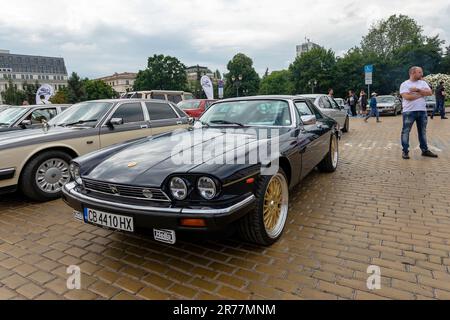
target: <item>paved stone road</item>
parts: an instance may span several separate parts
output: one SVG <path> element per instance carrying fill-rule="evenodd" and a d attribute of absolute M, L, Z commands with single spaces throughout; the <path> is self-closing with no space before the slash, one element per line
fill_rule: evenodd
<path fill-rule="evenodd" d="M 360 119 L 351 120 L 352 131 L 341 140 L 341 160 L 339 170 L 333 174 L 313 173 L 291 193 L 291 207 L 287 229 L 281 241 L 270 248 L 261 248 L 232 239 L 216 242 L 188 241 L 172 246 L 160 245 L 147 237 L 130 236 L 81 224 L 73 220 L 71 210 L 60 201 L 42 204 L 31 203 L 19 195 L 2 196 L 0 203 L 0 299 L 222 299 L 226 298 L 237 299 L 450 299 L 450 209 L 450 165 L 450 121 L 430 120 L 429 139 L 433 149 L 439 153 L 440 159 L 422 159 L 419 150 L 414 150 L 410 161 L 401 160 L 399 143 L 400 117 L 383 117 L 383 123 L 377 125 L 373 120 L 367 125 Z M 70 265 L 79 265 L 82 271 L 82 290 L 66 290 L 66 268 Z M 368 265 L 379 265 L 382 275 L 381 290 L 369 291 L 366 285 Z M 411 139 L 415 148 L 418 144 L 415 131 Z"/>

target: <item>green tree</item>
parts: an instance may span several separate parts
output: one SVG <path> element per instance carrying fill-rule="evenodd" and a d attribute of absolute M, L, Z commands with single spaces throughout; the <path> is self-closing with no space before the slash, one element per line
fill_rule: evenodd
<path fill-rule="evenodd" d="M 67 104 L 69 103 L 68 98 L 68 90 L 67 88 L 63 88 L 59 90 L 58 90 L 55 95 L 50 98 L 50 101 L 54 104 Z"/>
<path fill-rule="evenodd" d="M 84 79 L 83 82 L 84 89 L 86 93 L 86 96 L 87 100 L 91 100 L 106 99 L 116 98 L 118 95 L 117 93 L 111 86 L 100 80 L 94 80 Z"/>
<path fill-rule="evenodd" d="M 361 47 L 364 53 L 374 53 L 379 56 L 386 57 L 392 54 L 396 50 L 406 45 L 425 42 L 426 37 L 422 35 L 423 30 L 422 27 L 413 19 L 405 15 L 391 15 L 388 19 L 380 21 L 371 27 L 368 34 L 364 36 L 361 43 Z"/>
<path fill-rule="evenodd" d="M 67 91 L 67 96 L 68 102 L 72 104 L 87 100 L 87 96 L 83 80 L 81 80 L 77 73 L 73 72 L 69 78 L 68 80 Z"/>
<path fill-rule="evenodd" d="M 224 97 L 234 97 L 237 93 L 241 97 L 245 91 L 245 95 L 256 95 L 259 90 L 260 78 L 258 74 L 255 70 L 253 66 L 253 62 L 251 58 L 242 53 L 238 53 L 228 62 L 227 67 L 229 71 L 225 76 L 225 80 Z M 242 80 L 240 81 L 239 80 L 239 76 L 242 76 Z M 236 79 L 233 83 L 233 76 Z M 239 81 L 239 87 L 237 85 L 238 83 L 236 81 Z"/>
<path fill-rule="evenodd" d="M 450 46 L 448 46 L 445 51 L 445 53 L 442 59 L 440 67 L 440 72 L 446 74 L 450 74 Z"/>
<path fill-rule="evenodd" d="M 282 70 L 280 71 L 274 71 L 266 76 L 263 77 L 260 84 L 259 94 L 266 95 L 286 94 L 287 95 L 295 94 L 295 88 L 293 83 L 291 79 L 291 73 L 287 70 Z"/>
<path fill-rule="evenodd" d="M 134 85 L 134 90 L 185 90 L 187 86 L 187 81 L 186 66 L 174 57 L 155 54 L 153 57 L 149 57 L 147 68 L 138 72 Z"/>
<path fill-rule="evenodd" d="M 8 88 L 4 91 L 2 93 L 2 97 L 6 104 L 13 105 L 22 105 L 22 104 L 25 99 L 25 92 L 17 89 L 16 85 L 13 84 L 12 80 L 9 80 L 8 84 Z"/>
<path fill-rule="evenodd" d="M 327 90 L 335 85 L 334 77 L 335 79 L 336 60 L 334 52 L 320 47 L 321 48 L 316 48 L 304 53 L 296 58 L 289 68 L 296 92 L 297 93 L 308 93 L 312 91 L 312 82 L 317 81 L 317 84 L 314 89 L 315 92 L 326 92 Z"/>
<path fill-rule="evenodd" d="M 364 76 L 364 66 L 369 60 L 371 64 L 375 64 L 373 60 L 365 56 L 362 52 L 360 48 L 356 47 L 349 50 L 343 57 L 337 58 L 336 65 L 336 69 L 333 88 L 335 92 L 335 96 L 346 97 L 348 91 L 353 90 L 358 91 L 365 87 Z"/>
<path fill-rule="evenodd" d="M 37 81 L 34 83 L 29 83 L 25 81 L 22 86 L 25 94 L 25 100 L 28 101 L 29 104 L 35 104 L 36 102 L 36 95 L 37 91 L 40 86 L 40 85 Z"/>
<path fill-rule="evenodd" d="M 219 70 L 217 69 L 216 68 L 215 74 L 215 78 L 220 80 L 221 78 L 222 80 L 222 76 Z"/>

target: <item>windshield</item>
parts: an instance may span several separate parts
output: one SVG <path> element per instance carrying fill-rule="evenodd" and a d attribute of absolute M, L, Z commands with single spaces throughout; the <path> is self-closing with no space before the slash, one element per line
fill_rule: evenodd
<path fill-rule="evenodd" d="M 0 125 L 7 126 L 5 125 L 10 125 L 12 124 L 20 118 L 27 112 L 27 108 L 19 107 L 10 107 L 10 108 L 4 110 L 4 111 L 0 112 Z"/>
<path fill-rule="evenodd" d="M 95 127 L 98 122 L 108 111 L 111 107 L 113 103 L 105 102 L 84 102 L 73 106 L 62 113 L 58 116 L 49 121 L 49 125 L 75 125 L 79 124 L 81 125 Z"/>
<path fill-rule="evenodd" d="M 200 119 L 202 123 L 212 126 L 217 125 L 229 125 L 252 126 L 288 126 L 292 124 L 289 105 L 286 101 L 268 100 L 255 100 L 253 101 L 238 101 L 218 103 L 210 107 Z"/>
<path fill-rule="evenodd" d="M 178 107 L 184 110 L 195 109 L 199 108 L 201 102 L 199 101 L 183 101 L 178 104 Z"/>
<path fill-rule="evenodd" d="M 395 98 L 390 96 L 379 96 L 381 97 L 377 97 L 377 99 L 376 99 L 378 103 L 393 103 L 395 102 Z"/>

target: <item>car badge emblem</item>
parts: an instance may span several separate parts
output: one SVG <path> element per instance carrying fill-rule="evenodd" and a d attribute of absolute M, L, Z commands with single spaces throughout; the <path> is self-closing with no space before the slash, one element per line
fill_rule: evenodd
<path fill-rule="evenodd" d="M 131 162 L 128 164 L 128 168 L 131 168 L 137 166 L 138 163 L 136 162 Z"/>
<path fill-rule="evenodd" d="M 117 195 L 118 193 L 119 195 L 119 192 L 116 186 L 110 185 L 109 187 L 112 193 Z"/>
<path fill-rule="evenodd" d="M 151 199 L 153 197 L 153 193 L 148 189 L 144 189 L 142 192 L 142 193 L 147 199 Z"/>

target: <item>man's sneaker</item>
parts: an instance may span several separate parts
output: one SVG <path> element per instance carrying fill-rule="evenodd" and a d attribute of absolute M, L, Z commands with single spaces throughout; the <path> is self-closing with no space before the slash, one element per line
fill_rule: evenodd
<path fill-rule="evenodd" d="M 438 155 L 434 153 L 429 150 L 422 152 L 422 156 L 426 157 L 437 158 L 438 158 Z"/>
<path fill-rule="evenodd" d="M 410 153 L 404 152 L 403 151 L 402 158 L 406 160 L 410 159 L 409 154 Z"/>

